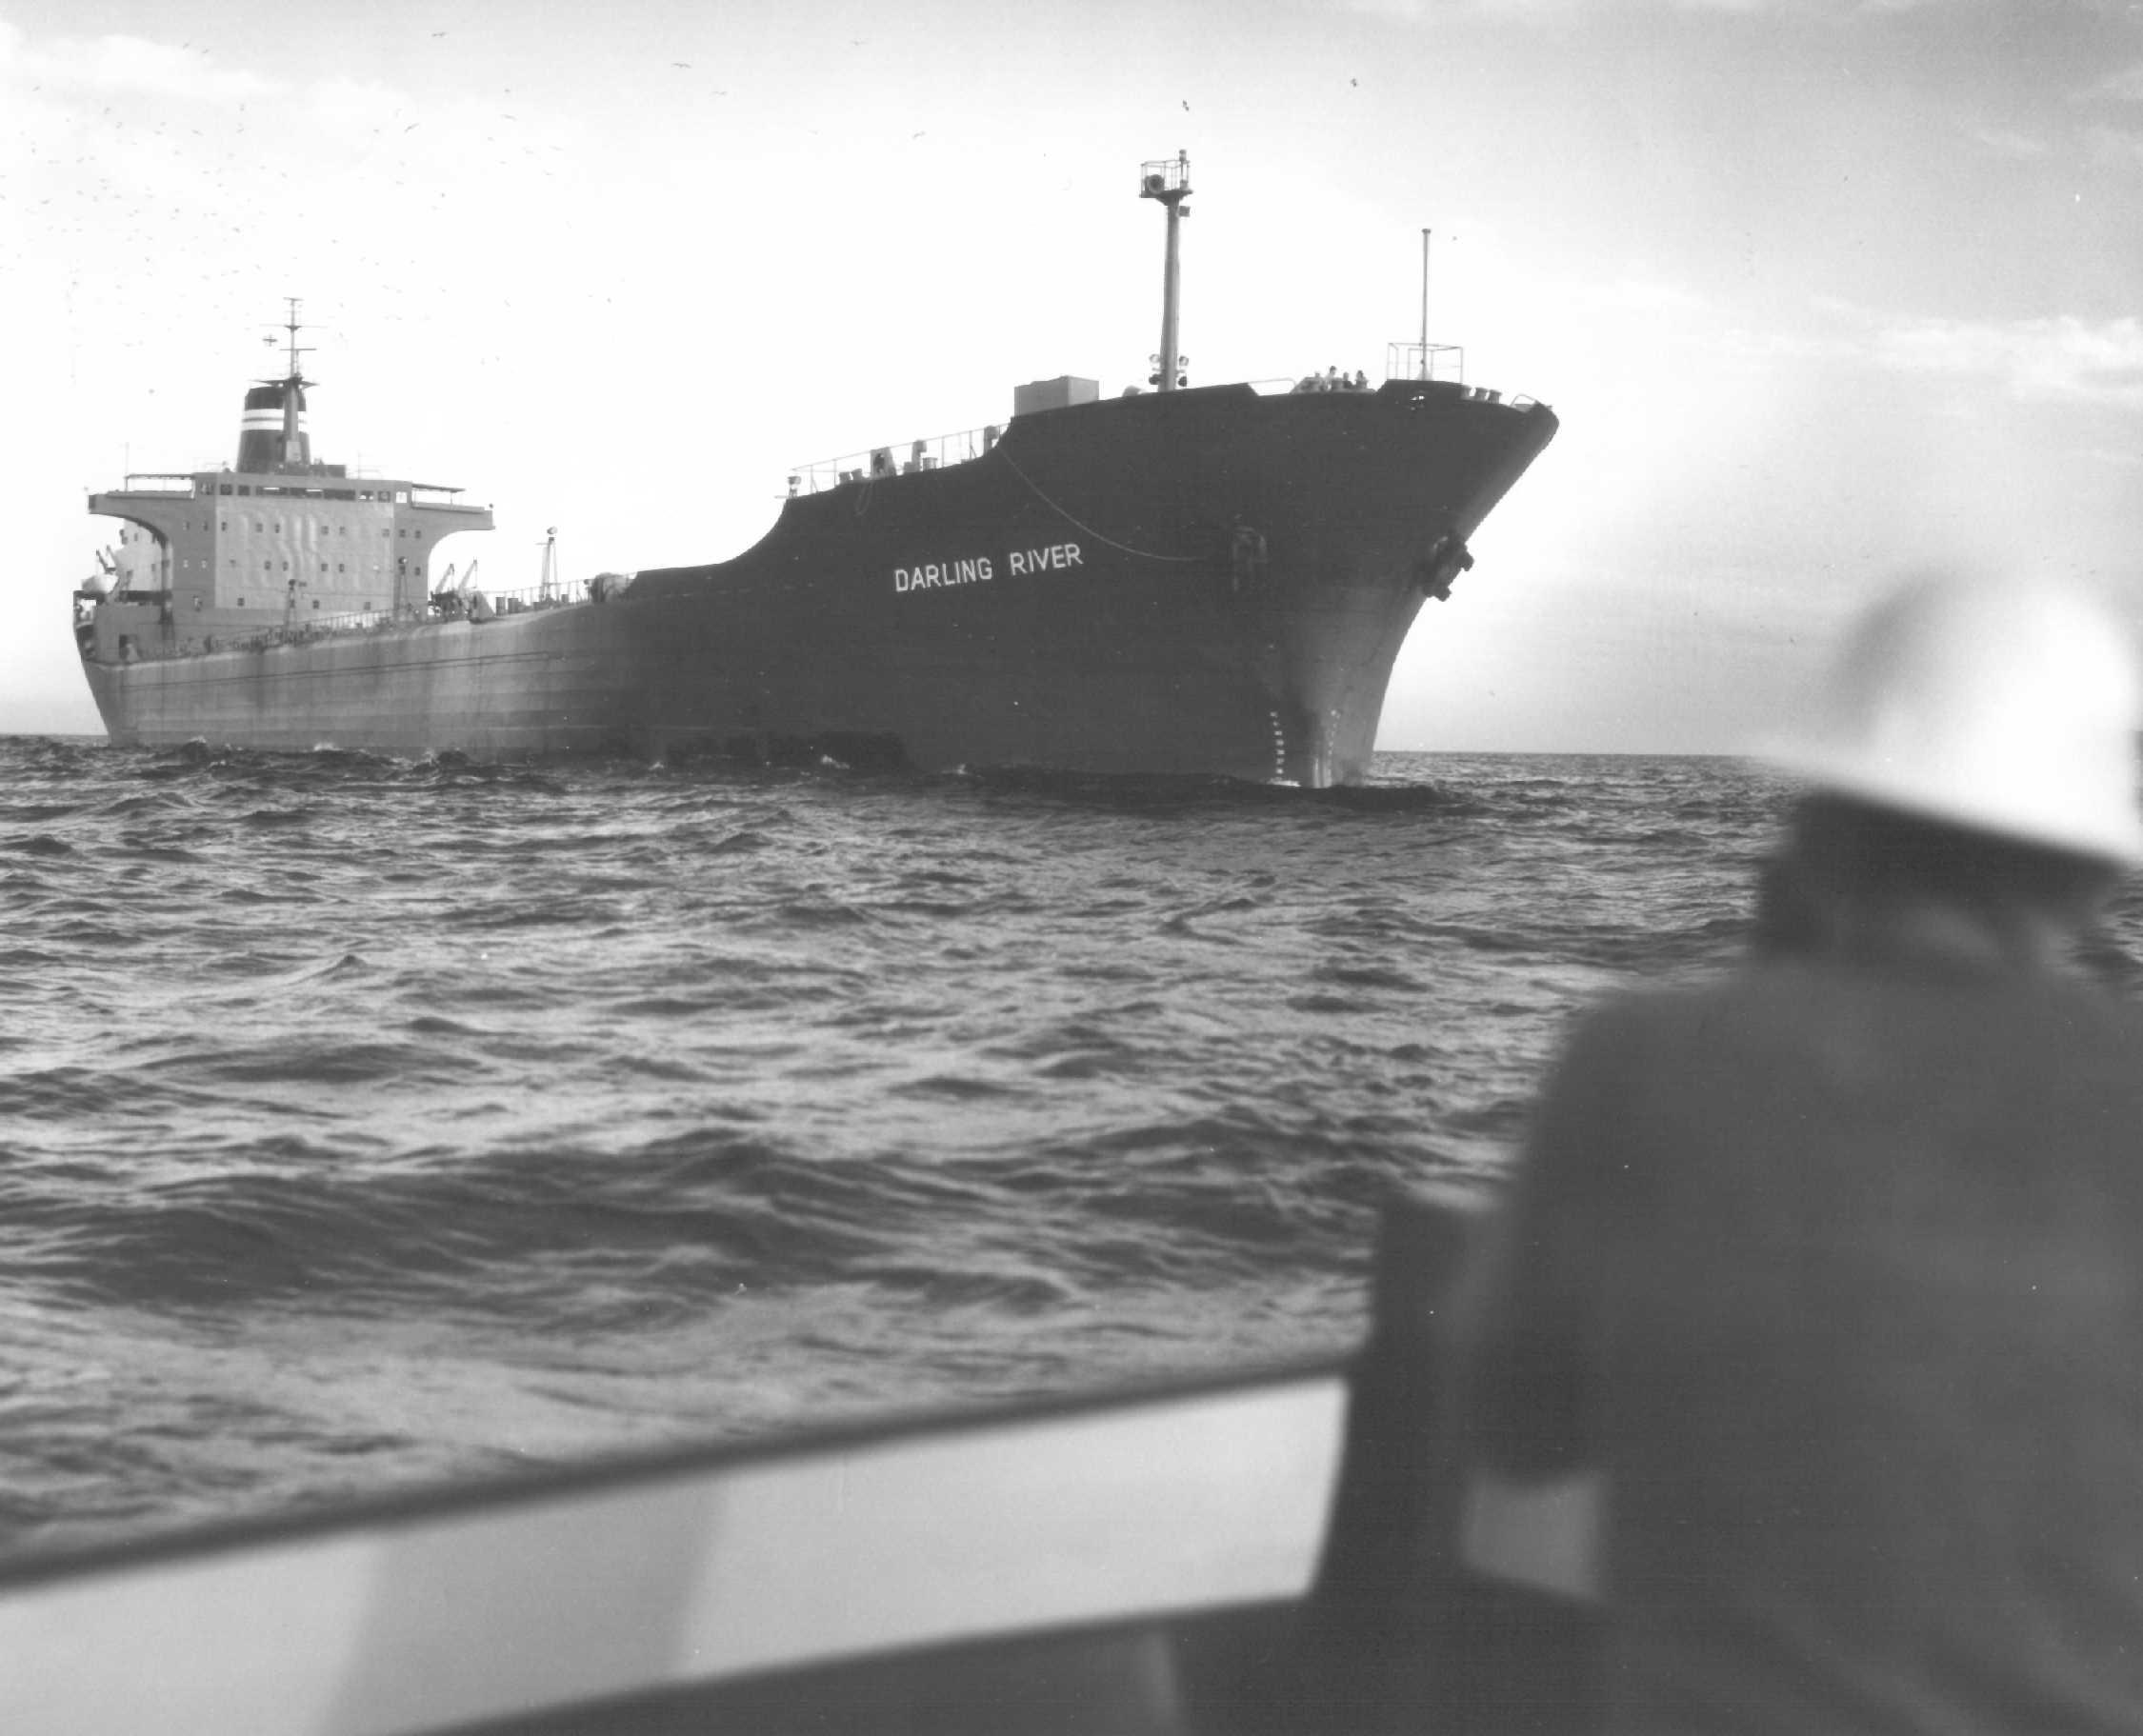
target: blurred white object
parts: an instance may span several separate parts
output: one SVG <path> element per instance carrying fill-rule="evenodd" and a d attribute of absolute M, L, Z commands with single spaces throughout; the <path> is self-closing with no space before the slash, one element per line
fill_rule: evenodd
<path fill-rule="evenodd" d="M 2143 708 L 2133 650 L 2124 628 L 2093 597 L 2063 588 L 1940 578 L 1911 584 L 1864 614 L 1848 634 L 1811 727 L 1766 756 L 1814 787 L 1878 806 L 2043 847 L 2128 863 L 2143 862 L 2143 821 L 2137 810 L 2137 731 Z"/>

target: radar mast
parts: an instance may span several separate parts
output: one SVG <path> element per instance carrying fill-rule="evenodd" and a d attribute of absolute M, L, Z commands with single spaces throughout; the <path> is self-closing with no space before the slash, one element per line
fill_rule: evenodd
<path fill-rule="evenodd" d="M 260 381 L 261 385 L 281 388 L 282 430 L 278 465 L 301 465 L 310 462 L 309 441 L 303 429 L 304 387 L 318 383 L 303 377 L 301 358 L 313 348 L 298 345 L 300 298 L 286 296 L 287 315 L 285 325 L 288 370 L 283 378 Z M 271 347 L 276 341 L 271 334 L 263 340 Z"/>
<path fill-rule="evenodd" d="M 1177 159 L 1148 162 L 1142 165 L 1141 197 L 1155 199 L 1164 205 L 1167 215 L 1163 313 L 1160 350 L 1153 356 L 1154 371 L 1149 381 L 1164 393 L 1187 385 L 1187 358 L 1178 352 L 1179 283 L 1179 221 L 1190 213 L 1181 202 L 1191 194 L 1187 151 L 1179 151 Z"/>

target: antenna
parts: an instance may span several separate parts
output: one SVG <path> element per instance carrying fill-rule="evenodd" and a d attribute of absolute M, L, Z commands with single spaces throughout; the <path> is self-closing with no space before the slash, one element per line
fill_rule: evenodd
<path fill-rule="evenodd" d="M 286 297 L 287 316 L 284 326 L 286 333 L 287 362 L 287 378 L 301 384 L 317 384 L 303 379 L 301 372 L 301 356 L 312 352 L 313 347 L 299 346 L 296 339 L 302 327 L 298 317 L 301 305 L 300 297 Z M 263 339 L 271 346 L 275 341 L 272 336 Z"/>
<path fill-rule="evenodd" d="M 1423 369 L 1422 377 L 1426 378 L 1429 353 L 1429 302 L 1431 242 L 1432 230 L 1426 227 L 1422 230 L 1422 266 L 1421 329 L 1420 341 Z"/>
<path fill-rule="evenodd" d="M 1463 346 L 1431 343 L 1429 333 L 1432 229 L 1425 227 L 1421 229 L 1422 252 L 1420 308 L 1420 335 L 1417 343 L 1388 343 L 1386 354 L 1387 379 L 1408 379 L 1426 382 L 1436 380 L 1438 358 L 1446 353 L 1452 355 L 1458 382 L 1463 383 L 1465 369 Z"/>

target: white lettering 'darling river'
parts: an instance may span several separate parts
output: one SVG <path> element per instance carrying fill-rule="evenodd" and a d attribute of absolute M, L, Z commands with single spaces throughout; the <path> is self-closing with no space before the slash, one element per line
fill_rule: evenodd
<path fill-rule="evenodd" d="M 994 580 L 997 569 L 989 555 L 943 562 L 926 562 L 893 569 L 893 587 L 899 592 L 955 587 Z M 1082 546 L 1076 542 L 1066 542 L 1039 548 L 1011 550 L 1004 562 L 1011 576 L 1023 576 L 1084 566 Z"/>

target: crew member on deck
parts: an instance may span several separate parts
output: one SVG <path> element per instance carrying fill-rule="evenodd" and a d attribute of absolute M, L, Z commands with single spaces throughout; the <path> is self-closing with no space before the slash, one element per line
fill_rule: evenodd
<path fill-rule="evenodd" d="M 2143 859 L 2136 798 L 2137 678 L 2125 634 L 2092 602 L 2060 590 L 1930 582 L 1901 591 L 1861 622 L 1834 672 L 1816 726 L 1778 756 L 1804 788 L 1760 896 L 1753 959 L 1727 982 L 1632 998 L 1582 1022 L 1552 1080 L 1493 1240 L 1460 1303 L 1469 1448 L 1475 1461 L 1519 1477 L 1590 1467 L 1603 1472 L 1609 1726 L 1618 1732 L 2143 1731 L 2143 1010 L 2083 980 L 2075 953 L 2124 868 Z"/>

